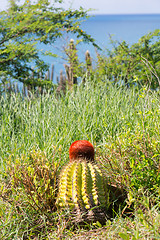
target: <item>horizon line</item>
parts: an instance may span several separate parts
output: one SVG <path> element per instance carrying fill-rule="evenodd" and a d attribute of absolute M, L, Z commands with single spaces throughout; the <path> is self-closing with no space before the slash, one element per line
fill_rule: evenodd
<path fill-rule="evenodd" d="M 90 15 L 160 15 L 160 13 L 89 13 L 91 14 L 87 14 Z"/>

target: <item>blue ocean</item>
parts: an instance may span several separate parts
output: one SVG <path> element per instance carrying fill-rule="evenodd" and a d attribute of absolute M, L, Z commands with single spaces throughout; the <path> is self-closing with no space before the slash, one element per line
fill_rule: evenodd
<path fill-rule="evenodd" d="M 99 15 L 91 16 L 86 20 L 82 22 L 80 27 L 89 34 L 95 39 L 97 46 L 98 44 L 104 53 L 106 49 L 110 49 L 113 47 L 110 42 L 110 36 L 112 36 L 112 39 L 121 42 L 125 40 L 129 45 L 136 43 L 142 36 L 148 34 L 156 29 L 160 29 L 160 14 L 134 14 L 130 15 L 124 14 L 126 15 Z M 64 66 L 67 62 L 66 55 L 64 54 L 64 50 L 67 46 L 69 44 L 69 40 L 72 38 L 76 41 L 75 35 L 65 34 L 62 39 L 58 39 L 55 43 L 51 45 L 37 44 L 37 47 L 44 52 L 46 51 L 50 51 L 54 54 L 56 54 L 60 57 L 54 58 L 49 56 L 45 56 L 41 55 L 42 59 L 50 65 L 48 66 L 54 65 L 54 75 L 53 82 L 56 83 L 57 76 L 59 76 L 61 69 L 65 74 L 65 70 Z M 93 64 L 96 60 L 96 52 L 94 47 L 90 44 L 85 43 L 81 42 L 81 43 L 77 45 L 78 54 L 80 61 L 85 62 L 85 53 L 88 49 L 92 58 Z"/>
<path fill-rule="evenodd" d="M 155 30 L 156 29 L 160 28 L 160 14 L 156 14 L 154 15 L 97 15 L 92 17 L 82 24 L 82 25 L 87 32 L 88 33 L 95 38 L 98 44 L 102 47 L 107 47 L 109 42 L 109 35 L 112 35 L 115 40 L 117 40 L 121 41 L 125 40 L 127 43 L 132 44 L 138 41 L 139 38 L 148 33 Z"/>
<path fill-rule="evenodd" d="M 148 34 L 148 33 L 160 28 L 160 14 L 144 14 L 140 15 L 96 15 L 91 17 L 85 21 L 81 23 L 81 28 L 89 34 L 95 39 L 97 44 L 103 49 L 110 49 L 113 47 L 110 43 L 109 36 L 112 36 L 113 40 L 117 40 L 120 42 L 124 40 L 130 45 L 135 43 L 144 35 Z M 46 50 L 50 50 L 55 53 L 61 56 L 60 58 L 45 57 L 45 61 L 50 64 L 54 64 L 55 68 L 54 77 L 54 83 L 57 75 L 59 75 L 60 70 L 64 70 L 63 64 L 66 63 L 65 54 L 64 56 L 63 51 L 69 41 L 71 37 L 74 38 L 74 36 L 69 36 L 69 35 L 58 41 L 52 46 L 45 46 Z M 93 46 L 89 44 L 80 43 L 77 47 L 80 60 L 84 62 L 86 49 L 87 51 L 88 49 L 94 62 L 96 55 L 95 50 Z"/>

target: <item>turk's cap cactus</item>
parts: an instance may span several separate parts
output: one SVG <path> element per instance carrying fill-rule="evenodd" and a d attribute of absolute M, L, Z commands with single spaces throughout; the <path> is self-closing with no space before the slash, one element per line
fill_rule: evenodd
<path fill-rule="evenodd" d="M 90 220 L 92 221 L 100 219 L 105 219 L 105 212 L 109 205 L 109 194 L 107 188 L 106 180 L 104 176 L 103 172 L 99 166 L 98 166 L 94 160 L 94 150 L 93 145 L 89 142 L 85 140 L 80 140 L 82 141 L 77 141 L 71 144 L 69 151 L 70 162 L 64 166 L 60 174 L 59 181 L 59 186 L 57 200 L 57 206 L 63 208 L 68 207 L 72 209 L 76 213 L 77 217 L 84 215 L 84 220 Z"/>

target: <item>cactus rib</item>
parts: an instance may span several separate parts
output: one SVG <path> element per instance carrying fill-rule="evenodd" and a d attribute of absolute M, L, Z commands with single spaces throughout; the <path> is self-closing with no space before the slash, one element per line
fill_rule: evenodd
<path fill-rule="evenodd" d="M 95 164 L 89 162 L 88 164 L 86 161 L 75 161 L 77 162 L 68 163 L 70 164 L 66 165 L 62 172 L 60 176 L 59 187 L 59 191 L 57 200 L 57 204 L 60 206 L 73 206 L 77 208 L 81 208 L 90 209 L 95 206 L 106 206 L 107 202 L 107 198 L 105 190 L 104 179 L 101 169 Z"/>

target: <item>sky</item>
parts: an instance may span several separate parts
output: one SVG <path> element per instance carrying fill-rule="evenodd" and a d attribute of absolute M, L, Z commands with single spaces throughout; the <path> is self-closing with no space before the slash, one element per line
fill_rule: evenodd
<path fill-rule="evenodd" d="M 156 13 L 160 14 L 160 0 L 64 0 L 64 3 L 61 5 L 66 8 L 73 7 L 71 8 L 77 9 L 81 6 L 86 9 L 90 9 L 91 8 L 95 10 L 90 13 L 97 14 L 148 14 L 148 13 L 152 14 Z M 0 0 L 0 10 L 5 10 L 8 4 L 8 0 Z"/>

